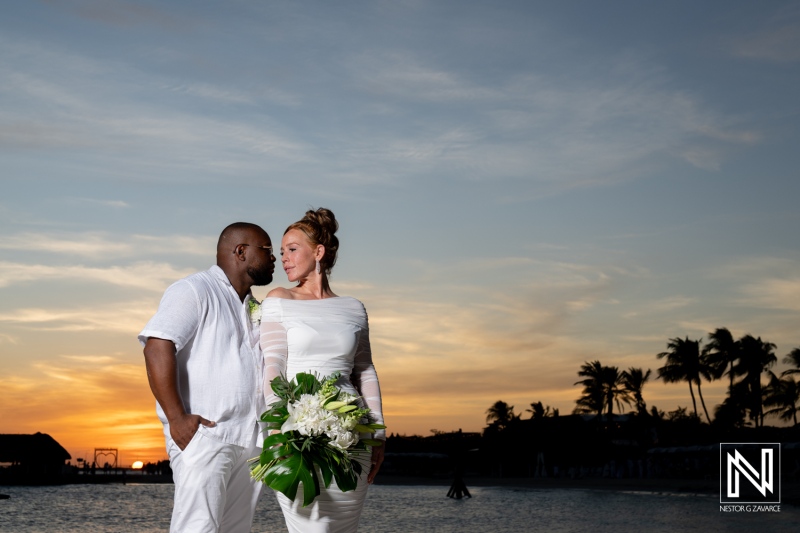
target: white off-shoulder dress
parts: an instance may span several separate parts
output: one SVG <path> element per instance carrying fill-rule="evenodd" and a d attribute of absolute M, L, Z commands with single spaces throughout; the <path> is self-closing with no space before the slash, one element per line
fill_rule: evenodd
<path fill-rule="evenodd" d="M 266 297 L 261 306 L 260 342 L 265 358 L 265 393 L 268 406 L 278 399 L 271 395 L 270 381 L 283 373 L 289 380 L 299 372 L 314 373 L 321 377 L 339 371 L 342 376 L 338 385 L 347 392 L 361 396 L 366 407 L 370 408 L 374 422 L 383 423 L 380 388 L 371 353 L 366 310 L 361 302 L 351 297 L 335 297 L 317 300 L 295 300 Z M 355 491 L 342 492 L 333 480 L 328 490 L 321 486 L 321 494 L 308 507 L 302 507 L 302 487 L 294 502 L 276 490 L 276 496 L 282 508 L 288 530 L 293 533 L 342 533 L 356 531 L 368 488 L 366 477 L 370 465 L 366 465 Z M 375 438 L 384 439 L 386 434 L 382 430 L 376 433 Z"/>

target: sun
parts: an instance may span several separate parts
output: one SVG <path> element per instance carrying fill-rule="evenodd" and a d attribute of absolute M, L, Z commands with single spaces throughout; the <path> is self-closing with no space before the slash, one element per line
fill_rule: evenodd
<path fill-rule="evenodd" d="M 143 466 L 144 466 L 142 461 L 136 461 L 132 464 L 131 468 L 135 470 L 138 470 L 143 468 Z"/>

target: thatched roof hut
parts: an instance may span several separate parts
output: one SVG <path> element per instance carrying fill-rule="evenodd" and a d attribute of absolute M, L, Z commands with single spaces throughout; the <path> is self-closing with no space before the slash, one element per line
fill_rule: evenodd
<path fill-rule="evenodd" d="M 38 433 L 32 435 L 16 434 L 6 434 L 0 435 L 0 463 L 9 463 L 10 467 L 0 470 L 0 482 L 5 481 L 17 483 L 35 483 L 56 481 L 61 475 L 65 461 L 71 459 L 71 455 L 54 439 L 48 434 Z"/>

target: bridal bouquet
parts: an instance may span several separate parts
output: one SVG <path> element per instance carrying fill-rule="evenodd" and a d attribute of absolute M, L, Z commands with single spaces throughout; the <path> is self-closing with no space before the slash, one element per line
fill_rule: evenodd
<path fill-rule="evenodd" d="M 386 426 L 368 422 L 369 409 L 356 406 L 357 397 L 344 392 L 335 385 L 341 374 L 337 372 L 321 380 L 312 374 L 298 373 L 291 382 L 281 375 L 271 381 L 272 391 L 280 398 L 260 417 L 268 429 L 281 431 L 265 438 L 262 453 L 251 465 L 251 476 L 294 500 L 300 483 L 303 482 L 303 506 L 309 505 L 320 492 L 318 470 L 326 489 L 334 478 L 338 486 L 343 492 L 355 490 L 362 467 L 359 457 L 370 453 L 370 447 L 383 445 L 381 441 L 360 438 L 360 433 L 371 433 Z"/>

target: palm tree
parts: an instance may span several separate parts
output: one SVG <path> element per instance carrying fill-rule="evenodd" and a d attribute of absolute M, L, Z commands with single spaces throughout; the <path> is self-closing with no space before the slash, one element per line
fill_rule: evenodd
<path fill-rule="evenodd" d="M 585 362 L 577 374 L 586 378 L 575 383 L 575 385 L 582 384 L 584 388 L 581 398 L 576 401 L 576 411 L 582 410 L 592 412 L 597 412 L 599 416 L 604 409 L 607 409 L 608 420 L 612 420 L 614 403 L 621 409 L 621 401 L 629 402 L 629 397 L 622 385 L 622 374 L 616 366 L 603 366 L 598 360 L 591 363 Z"/>
<path fill-rule="evenodd" d="M 782 420 L 792 420 L 795 426 L 797 425 L 797 413 L 800 408 L 800 385 L 792 377 L 786 376 L 779 378 L 769 370 L 770 382 L 764 389 L 764 405 L 773 408 L 765 412 L 765 416 L 773 415 L 777 416 Z"/>
<path fill-rule="evenodd" d="M 714 368 L 714 378 L 718 379 L 727 374 L 729 377 L 729 393 L 733 389 L 734 379 L 733 367 L 739 356 L 739 343 L 735 341 L 730 331 L 726 328 L 718 328 L 709 335 L 710 342 L 705 346 L 703 351 L 709 365 Z"/>
<path fill-rule="evenodd" d="M 526 409 L 526 412 L 531 412 L 531 419 L 539 419 L 551 416 L 551 409 L 550 405 L 544 406 L 541 401 L 530 404 L 532 409 Z"/>
<path fill-rule="evenodd" d="M 575 413 L 597 413 L 598 417 L 601 416 L 605 406 L 605 392 L 601 381 L 602 371 L 602 365 L 598 360 L 591 363 L 585 362 L 581 367 L 578 373 L 579 376 L 584 376 L 584 379 L 574 383 L 575 386 L 579 384 L 584 386 L 581 397 L 576 402 Z"/>
<path fill-rule="evenodd" d="M 487 415 L 486 422 L 500 429 L 507 427 L 512 421 L 518 418 L 518 415 L 515 415 L 513 411 L 513 407 L 498 399 L 486 412 Z"/>
<path fill-rule="evenodd" d="M 576 406 L 573 411 L 573 414 L 596 414 L 598 418 L 601 416 L 605 405 L 605 395 L 601 388 L 591 388 L 585 387 L 581 397 L 576 402 Z"/>
<path fill-rule="evenodd" d="M 764 341 L 759 337 L 755 338 L 750 335 L 746 335 L 739 340 L 740 348 L 740 356 L 738 362 L 733 369 L 734 373 L 739 376 L 744 376 L 742 382 L 747 388 L 747 407 L 750 413 L 750 417 L 754 422 L 756 427 L 763 426 L 762 392 L 761 375 L 778 361 L 774 353 L 775 344 Z"/>
<path fill-rule="evenodd" d="M 658 359 L 667 358 L 666 365 L 658 369 L 658 377 L 668 383 L 688 381 L 695 414 L 697 417 L 697 407 L 692 385 L 696 384 L 703 409 L 709 422 L 711 421 L 701 391 L 701 377 L 710 381 L 713 374 L 713 369 L 701 355 L 699 340 L 689 340 L 687 336 L 686 339 L 674 338 L 669 340 L 667 344 L 669 351 L 657 354 Z"/>
<path fill-rule="evenodd" d="M 647 415 L 647 409 L 646 404 L 643 399 L 642 391 L 645 384 L 648 381 L 652 371 L 649 369 L 645 372 L 640 368 L 632 367 L 622 373 L 622 382 L 625 391 L 631 395 L 636 407 L 638 414 L 643 415 Z"/>
<path fill-rule="evenodd" d="M 796 374 L 800 373 L 800 348 L 794 348 L 789 354 L 784 357 L 782 361 L 784 364 L 788 364 L 794 367 L 784 371 L 781 375 L 784 376 L 789 375 Z"/>

